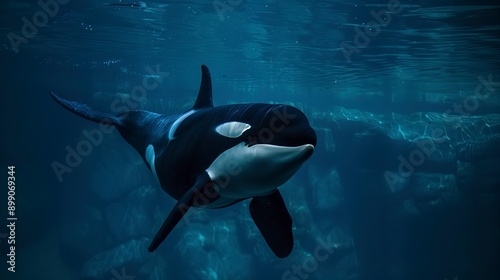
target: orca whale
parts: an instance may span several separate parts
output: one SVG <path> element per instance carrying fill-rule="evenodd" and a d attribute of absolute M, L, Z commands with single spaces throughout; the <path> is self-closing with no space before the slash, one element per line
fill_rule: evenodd
<path fill-rule="evenodd" d="M 202 79 L 198 95 L 194 105 L 191 109 L 180 114 L 171 116 L 140 110 L 129 111 L 118 115 L 97 112 L 85 104 L 66 100 L 51 92 L 51 97 L 63 107 L 79 116 L 94 122 L 104 122 L 114 125 L 125 140 L 138 151 L 147 166 L 157 179 L 164 191 L 178 201 L 153 239 L 148 249 L 151 252 L 155 251 L 191 207 L 222 208 L 250 198 L 252 199 L 249 206 L 252 218 L 268 245 L 278 258 L 288 257 L 293 247 L 292 221 L 278 188 L 287 181 L 312 154 L 316 144 L 316 133 L 311 127 L 305 115 L 298 109 L 292 106 L 280 104 L 262 104 L 258 103 L 229 105 L 214 107 L 212 99 L 212 87 L 209 69 L 202 64 Z"/>

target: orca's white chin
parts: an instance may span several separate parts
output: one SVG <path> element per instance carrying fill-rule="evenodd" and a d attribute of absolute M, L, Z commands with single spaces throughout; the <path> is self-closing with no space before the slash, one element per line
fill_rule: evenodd
<path fill-rule="evenodd" d="M 230 149 L 219 155 L 206 171 L 211 179 L 218 188 L 220 198 L 208 208 L 222 207 L 235 201 L 251 197 L 268 195 L 291 178 L 301 165 L 306 160 L 312 155 L 315 147 L 311 144 L 306 144 L 294 147 L 281 146 L 266 144 L 257 144 L 250 147 L 242 143 Z"/>

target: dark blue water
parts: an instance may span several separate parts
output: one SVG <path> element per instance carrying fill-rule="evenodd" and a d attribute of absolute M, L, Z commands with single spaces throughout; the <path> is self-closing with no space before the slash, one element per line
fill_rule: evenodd
<path fill-rule="evenodd" d="M 0 5 L 1 128 L 0 157 L 2 226 L 0 231 L 1 279 L 288 279 L 341 279 L 498 279 L 500 275 L 500 115 L 499 6 L 496 1 L 267 1 L 106 1 L 44 0 L 38 1 L 3 1 Z M 173 115 L 190 109 L 198 92 L 201 63 L 211 69 L 215 105 L 256 102 L 292 104 L 304 111 L 318 135 L 318 144 L 313 155 L 280 190 L 294 222 L 295 246 L 290 256 L 280 260 L 270 251 L 248 213 L 249 200 L 221 210 L 193 210 L 188 222 L 181 222 L 155 253 L 146 251 L 150 241 L 175 202 L 161 188 L 137 154 L 116 131 L 105 132 L 96 125 L 65 111 L 50 98 L 49 91 L 90 105 L 102 111 L 111 112 L 117 101 L 135 108 Z M 8 166 L 15 166 L 15 230 L 11 231 L 8 226 Z M 11 248 L 12 233 L 15 237 L 15 272 L 8 271 Z M 140 102 L 133 98 L 141 92 Z"/>

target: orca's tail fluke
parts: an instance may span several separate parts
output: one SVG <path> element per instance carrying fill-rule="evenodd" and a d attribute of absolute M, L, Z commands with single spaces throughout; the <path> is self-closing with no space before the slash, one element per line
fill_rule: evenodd
<path fill-rule="evenodd" d="M 50 92 L 51 97 L 58 103 L 65 108 L 73 113 L 86 119 L 98 123 L 102 123 L 111 124 L 115 126 L 122 126 L 123 124 L 121 119 L 111 114 L 95 111 L 87 105 L 82 103 L 67 100 L 60 97 L 54 93 Z"/>

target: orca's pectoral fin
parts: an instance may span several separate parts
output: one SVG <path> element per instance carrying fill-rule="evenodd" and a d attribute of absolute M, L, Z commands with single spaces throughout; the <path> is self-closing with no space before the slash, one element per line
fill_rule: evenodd
<path fill-rule="evenodd" d="M 120 119 L 113 115 L 96 111 L 90 108 L 88 105 L 74 101 L 70 101 L 60 97 L 54 93 L 50 92 L 51 97 L 58 103 L 66 109 L 73 113 L 86 119 L 98 123 L 105 123 L 113 125 L 123 125 Z"/>
<path fill-rule="evenodd" d="M 277 190 L 268 196 L 256 197 L 253 198 L 249 206 L 251 215 L 254 221 L 268 245 L 278 258 L 285 258 L 291 253 L 293 246 L 292 220 L 288 212 L 280 192 Z"/>
<path fill-rule="evenodd" d="M 179 200 L 171 211 L 152 241 L 148 249 L 149 253 L 155 251 L 158 247 L 166 238 L 187 212 L 191 206 L 204 207 L 210 203 L 218 199 L 219 195 L 214 188 L 214 186 L 210 178 L 206 172 L 198 176 L 195 183 L 192 188 L 185 193 Z"/>

